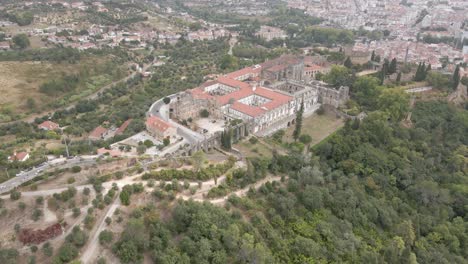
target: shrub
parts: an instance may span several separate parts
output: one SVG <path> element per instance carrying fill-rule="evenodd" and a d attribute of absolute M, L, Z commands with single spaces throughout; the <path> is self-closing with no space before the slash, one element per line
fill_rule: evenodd
<path fill-rule="evenodd" d="M 24 210 L 26 208 L 26 204 L 23 202 L 19 202 L 18 207 L 20 210 Z"/>
<path fill-rule="evenodd" d="M 81 212 L 80 208 L 75 207 L 75 208 L 72 209 L 73 213 L 73 217 L 75 217 L 75 218 L 79 216 L 81 213 Z"/>
<path fill-rule="evenodd" d="M 205 118 L 209 117 L 210 114 L 208 110 L 206 109 L 202 109 L 200 112 L 200 117 Z"/>
<path fill-rule="evenodd" d="M 249 140 L 250 143 L 252 144 L 256 144 L 258 141 L 259 140 L 255 137 L 251 137 Z"/>
<path fill-rule="evenodd" d="M 41 210 L 37 208 L 35 209 L 34 210 L 32 216 L 32 220 L 37 221 L 38 221 L 43 214 L 42 210 Z"/>
<path fill-rule="evenodd" d="M 44 198 L 41 196 L 40 196 L 36 198 L 36 204 L 41 205 L 43 204 Z"/>
<path fill-rule="evenodd" d="M 17 191 L 18 190 L 13 190 L 10 194 L 11 201 L 12 200 L 16 200 L 20 199 L 21 195 L 21 192 Z"/>
<path fill-rule="evenodd" d="M 79 166 L 73 166 L 71 170 L 73 173 L 78 173 L 83 169 Z"/>

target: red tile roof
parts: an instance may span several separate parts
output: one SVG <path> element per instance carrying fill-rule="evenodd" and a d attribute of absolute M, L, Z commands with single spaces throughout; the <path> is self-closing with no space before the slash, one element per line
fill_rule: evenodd
<path fill-rule="evenodd" d="M 265 70 L 272 72 L 276 72 L 281 71 L 287 68 L 289 66 L 285 64 L 279 64 L 281 65 L 276 65 L 271 67 Z"/>
<path fill-rule="evenodd" d="M 258 76 L 261 72 L 261 66 L 259 65 L 255 65 L 257 66 L 247 67 L 240 70 L 229 73 L 226 76 L 227 78 L 236 79 L 245 75 L 249 75 L 249 77 L 254 77 Z"/>
<path fill-rule="evenodd" d="M 252 106 L 248 105 L 238 102 L 234 102 L 234 104 L 230 107 L 233 109 L 250 116 L 252 117 L 256 117 L 264 113 L 265 111 L 265 110 L 259 107 Z"/>
<path fill-rule="evenodd" d="M 158 117 L 154 116 L 151 116 L 147 118 L 146 122 L 146 126 L 159 131 L 163 132 L 172 127 L 170 124 L 163 120 Z"/>
<path fill-rule="evenodd" d="M 58 124 L 51 121 L 48 121 L 48 120 L 38 125 L 38 128 L 42 129 L 53 130 L 60 128 Z"/>
<path fill-rule="evenodd" d="M 306 72 L 309 71 L 315 71 L 323 69 L 323 67 L 319 65 L 315 65 L 315 64 L 308 67 L 304 67 L 306 68 L 304 69 Z"/>
<path fill-rule="evenodd" d="M 123 133 L 131 122 L 132 120 L 133 119 L 129 119 L 127 120 L 116 130 L 115 135 L 119 135 Z"/>
<path fill-rule="evenodd" d="M 91 138 L 95 138 L 97 139 L 102 137 L 107 131 L 107 129 L 101 126 L 96 127 L 90 134 L 89 137 Z"/>
<path fill-rule="evenodd" d="M 287 103 L 293 99 L 293 97 L 286 95 L 263 87 L 259 87 L 255 90 L 255 94 L 270 99 L 271 101 L 266 103 L 260 107 L 265 107 L 266 109 L 271 110 L 276 108 L 282 105 Z"/>
<path fill-rule="evenodd" d="M 206 82 L 199 87 L 188 91 L 195 99 L 210 99 L 214 98 L 220 106 L 231 104 L 231 108 L 238 111 L 253 117 L 259 116 L 269 110 L 274 109 L 285 104 L 294 99 L 292 97 L 263 87 L 252 88 L 254 84 L 250 84 L 240 80 L 246 80 L 250 78 L 258 78 L 264 66 L 272 71 L 277 71 L 286 68 L 290 63 L 299 62 L 298 58 L 291 56 L 283 56 L 278 59 L 273 60 L 265 63 L 261 66 L 257 65 L 239 70 L 220 77 L 215 81 Z M 235 88 L 235 91 L 224 95 L 212 95 L 208 92 L 205 92 L 205 88 L 216 83 Z M 252 106 L 238 102 L 239 100 L 253 95 L 257 95 L 268 99 L 270 101 L 260 106 Z M 240 78 L 248 75 L 248 78 Z"/>
<path fill-rule="evenodd" d="M 29 154 L 26 152 L 17 152 L 19 153 L 15 153 L 11 156 L 7 158 L 11 161 L 23 161 L 26 157 Z"/>

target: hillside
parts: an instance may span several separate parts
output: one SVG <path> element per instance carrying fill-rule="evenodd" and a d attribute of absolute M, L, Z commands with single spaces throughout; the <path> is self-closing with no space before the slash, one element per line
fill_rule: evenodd
<path fill-rule="evenodd" d="M 339 263 L 343 262 L 362 263 L 466 263 L 468 249 L 467 220 L 467 150 L 468 114 L 441 102 L 425 102 L 416 104 L 413 116 L 415 127 L 407 129 L 394 122 L 389 122 L 384 112 L 374 112 L 363 122 L 348 122 L 343 129 L 318 147 L 311 159 L 295 152 L 287 156 L 274 156 L 268 163 L 268 172 L 289 177 L 285 182 L 267 183 L 257 191 L 251 190 L 246 198 L 232 197 L 224 208 L 188 201 L 178 201 L 174 207 L 168 206 L 170 217 L 153 217 L 164 212 L 149 204 L 130 220 L 120 239 L 113 247 L 115 254 L 125 263 L 138 262 L 146 251 L 156 263 Z M 258 167 L 249 173 L 261 173 Z"/>

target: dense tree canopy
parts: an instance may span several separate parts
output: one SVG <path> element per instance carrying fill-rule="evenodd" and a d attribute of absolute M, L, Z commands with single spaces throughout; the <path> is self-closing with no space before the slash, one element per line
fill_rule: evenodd
<path fill-rule="evenodd" d="M 464 263 L 468 250 L 468 208 L 466 155 L 467 151 L 468 114 L 443 102 L 418 102 L 413 110 L 414 128 L 401 127 L 399 120 L 407 110 L 408 98 L 397 90 L 385 89 L 375 102 L 380 110 L 372 112 L 362 121 L 348 121 L 343 129 L 315 147 L 312 158 L 294 151 L 285 156 L 274 153 L 273 158 L 266 160 L 265 169 L 274 174 L 289 176 L 285 183 L 276 182 L 263 185 L 258 191 L 250 190 L 246 198 L 229 197 L 227 209 L 208 204 L 180 200 L 171 211 L 171 218 L 163 221 L 154 216 L 155 210 L 151 205 L 145 208 L 145 215 L 132 219 L 115 246 L 116 253 L 124 263 L 138 261 L 144 252 L 150 252 L 153 262 L 162 263 L 313 263 L 321 262 L 382 263 Z M 258 171 L 260 162 L 250 168 Z M 236 178 L 249 177 L 241 173 Z"/>

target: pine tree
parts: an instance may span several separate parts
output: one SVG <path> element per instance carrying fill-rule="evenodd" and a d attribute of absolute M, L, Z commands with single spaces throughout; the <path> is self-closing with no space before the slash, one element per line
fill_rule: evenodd
<path fill-rule="evenodd" d="M 389 72 L 389 74 L 393 74 L 396 73 L 397 69 L 397 62 L 396 58 L 393 58 L 389 66 L 388 74 Z"/>
<path fill-rule="evenodd" d="M 293 137 L 295 141 L 297 141 L 301 134 L 302 125 L 302 121 L 304 109 L 304 103 L 302 102 L 299 110 L 296 114 L 296 118 L 295 129 L 293 133 Z"/>
<path fill-rule="evenodd" d="M 457 65 L 454 72 L 452 79 L 452 86 L 453 90 L 456 90 L 460 82 L 460 67 L 461 66 Z"/>
<path fill-rule="evenodd" d="M 344 63 L 344 66 L 347 68 L 352 68 L 353 65 L 349 56 L 348 56 Z"/>

